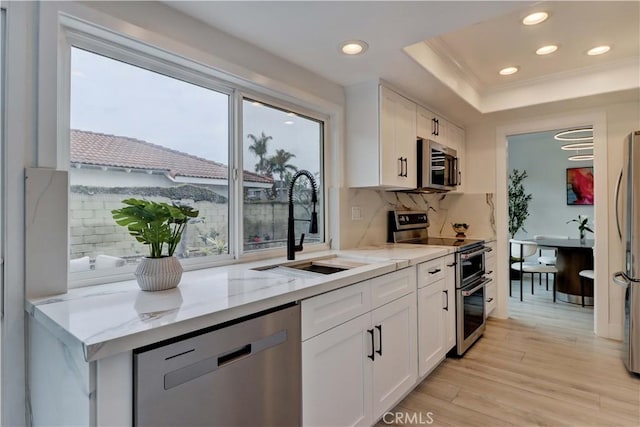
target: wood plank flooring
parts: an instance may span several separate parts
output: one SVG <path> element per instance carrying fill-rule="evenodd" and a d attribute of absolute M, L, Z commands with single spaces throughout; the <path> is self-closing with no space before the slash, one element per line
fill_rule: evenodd
<path fill-rule="evenodd" d="M 388 415 L 376 425 L 426 425 L 430 420 L 434 426 L 640 426 L 640 379 L 629 374 L 622 363 L 621 342 L 596 337 L 593 333 L 593 308 L 559 302 L 553 304 L 551 292 L 535 284 L 535 296 L 530 294 L 530 282 L 524 286 L 524 302 L 519 301 L 519 285 L 513 281 L 513 296 L 509 302 L 510 319 L 504 320 L 489 318 L 485 335 L 461 358 L 448 358 L 391 412 L 404 414 L 398 417 Z"/>

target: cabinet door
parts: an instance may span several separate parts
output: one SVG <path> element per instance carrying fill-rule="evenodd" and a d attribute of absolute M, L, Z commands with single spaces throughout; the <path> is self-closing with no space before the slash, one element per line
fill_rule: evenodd
<path fill-rule="evenodd" d="M 444 343 L 444 326 L 443 303 L 442 291 L 444 288 L 445 279 L 441 279 L 425 287 L 418 290 L 418 358 L 419 376 L 424 376 L 434 368 L 445 356 Z"/>
<path fill-rule="evenodd" d="M 427 109 L 417 105 L 416 116 L 417 121 L 416 126 L 416 130 L 417 136 L 423 139 L 431 140 L 436 142 L 443 143 L 443 139 L 442 137 L 446 123 L 435 114 Z"/>
<path fill-rule="evenodd" d="M 445 333 L 445 346 L 444 351 L 447 352 L 456 345 L 456 318 L 455 295 L 456 267 L 455 256 L 454 254 L 446 256 L 445 261 L 445 289 L 443 289 L 444 311 Z"/>
<path fill-rule="evenodd" d="M 404 164 L 404 169 L 402 175 L 403 181 L 403 186 L 410 188 L 416 188 L 417 184 L 417 149 L 416 126 L 416 105 L 412 102 L 400 96 L 398 103 L 397 117 L 396 115 L 397 125 L 397 141 L 396 141 L 398 153 L 403 160 Z"/>
<path fill-rule="evenodd" d="M 415 188 L 417 184 L 416 175 L 417 171 L 416 160 L 417 155 L 416 136 L 416 125 L 415 104 L 385 87 L 380 86 L 380 115 L 379 119 L 380 133 L 380 166 L 380 185 L 397 188 Z M 412 152 L 409 148 L 410 142 L 413 147 Z"/>
<path fill-rule="evenodd" d="M 371 333 L 371 314 L 368 313 L 338 326 L 302 343 L 303 426 L 354 426 L 359 425 L 368 426 L 372 424 L 371 391 L 372 366 L 374 362 L 368 356 L 373 353 Z"/>
<path fill-rule="evenodd" d="M 375 360 L 373 364 L 373 420 L 376 420 L 397 403 L 405 393 L 414 387 L 417 377 L 416 348 L 416 294 L 412 293 L 372 311 L 372 318 L 375 335 Z"/>

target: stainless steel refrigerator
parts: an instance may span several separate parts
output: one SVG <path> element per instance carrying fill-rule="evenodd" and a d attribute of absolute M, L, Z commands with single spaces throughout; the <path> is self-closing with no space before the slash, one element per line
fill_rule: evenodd
<path fill-rule="evenodd" d="M 629 371 L 640 374 L 640 131 L 635 131 L 627 136 L 624 143 L 624 155 L 623 166 L 616 193 L 616 217 L 619 233 L 624 245 L 624 271 L 616 272 L 613 277 L 615 283 L 626 288 L 625 306 L 624 357 L 626 366 Z"/>

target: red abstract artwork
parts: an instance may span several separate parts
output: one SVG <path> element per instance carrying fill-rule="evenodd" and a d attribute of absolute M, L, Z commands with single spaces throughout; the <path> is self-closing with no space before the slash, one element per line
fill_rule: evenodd
<path fill-rule="evenodd" d="M 593 167 L 584 167 L 582 168 L 568 168 L 566 177 L 567 199 L 567 205 L 594 205 L 594 182 Z"/>

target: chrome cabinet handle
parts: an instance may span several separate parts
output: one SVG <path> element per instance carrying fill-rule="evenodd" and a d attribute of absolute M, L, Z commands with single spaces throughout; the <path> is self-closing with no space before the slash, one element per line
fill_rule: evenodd
<path fill-rule="evenodd" d="M 401 177 L 403 176 L 403 162 L 402 157 L 400 157 L 398 158 L 399 166 L 399 171 L 398 176 Z"/>
<path fill-rule="evenodd" d="M 374 327 L 378 330 L 379 334 L 379 349 L 375 351 L 378 355 L 382 356 L 382 326 L 380 325 L 378 325 Z"/>
<path fill-rule="evenodd" d="M 444 290 L 442 291 L 445 295 L 446 306 L 442 308 L 446 311 L 448 311 L 448 290 Z"/>
<path fill-rule="evenodd" d="M 436 269 L 428 271 L 429 274 L 435 274 L 441 271 L 441 269 L 440 268 L 436 268 Z"/>

